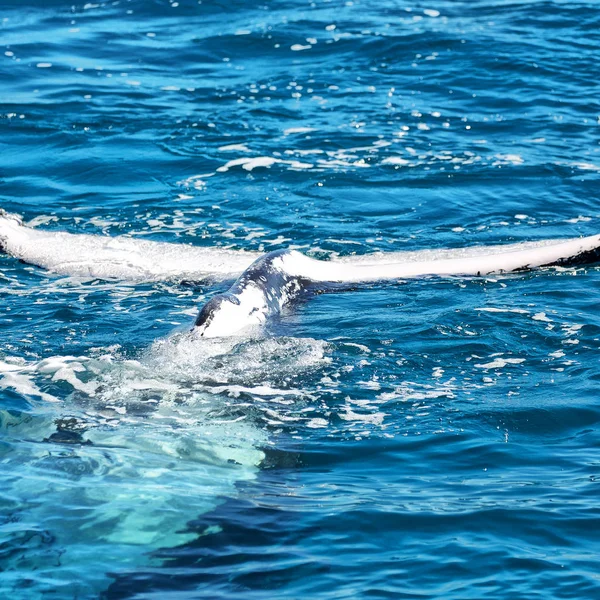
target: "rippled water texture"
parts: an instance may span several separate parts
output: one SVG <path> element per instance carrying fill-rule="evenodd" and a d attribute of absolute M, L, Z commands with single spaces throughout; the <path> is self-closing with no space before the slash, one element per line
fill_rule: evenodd
<path fill-rule="evenodd" d="M 105 281 L 55 275 L 0 254 L 0 588 L 7 598 L 398 598 L 599 598 L 600 523 L 599 268 L 543 270 L 488 279 L 425 279 L 313 297 L 285 314 L 259 338 L 194 344 L 185 335 L 199 304 L 226 284 Z M 151 240 L 259 251 L 295 246 L 316 256 L 481 245 L 600 233 L 600 115 L 598 75 L 600 8 L 595 0 L 271 1 L 122 0 L 84 3 L 59 0 L 3 1 L 0 19 L 0 206 L 42 229 L 130 236 Z"/>

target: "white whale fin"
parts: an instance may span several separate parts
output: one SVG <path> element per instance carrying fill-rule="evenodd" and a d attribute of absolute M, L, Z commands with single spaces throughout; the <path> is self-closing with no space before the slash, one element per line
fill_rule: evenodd
<path fill-rule="evenodd" d="M 42 267 L 58 274 L 103 279 L 115 279 L 131 281 L 226 279 L 237 275 L 247 268 L 260 254 L 213 247 L 201 247 L 144 240 L 123 236 L 115 237 L 42 230 L 28 227 L 15 215 L 0 211 L 0 250 L 28 263 Z"/>
<path fill-rule="evenodd" d="M 458 249 L 404 253 L 380 253 L 329 261 L 317 261 L 294 251 L 282 257 L 281 268 L 291 276 L 308 279 L 315 282 L 352 283 L 380 281 L 428 276 L 481 276 L 505 273 L 548 266 L 566 266 L 600 261 L 600 235 L 564 240 L 547 240 L 499 246 L 463 248 Z"/>

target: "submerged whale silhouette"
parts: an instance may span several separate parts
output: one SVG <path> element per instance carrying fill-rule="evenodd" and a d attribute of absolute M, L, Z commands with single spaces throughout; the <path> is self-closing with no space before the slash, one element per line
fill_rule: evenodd
<path fill-rule="evenodd" d="M 263 254 L 219 248 L 210 248 L 141 240 L 129 237 L 113 237 L 42 230 L 26 226 L 19 217 L 0 210 L 0 250 L 24 261 L 62 274 L 107 279 L 152 281 L 161 280 L 221 280 L 239 276 L 227 292 L 215 295 L 201 309 L 192 329 L 193 336 L 202 337 L 222 337 L 240 334 L 252 326 L 261 325 L 308 290 L 326 291 L 363 283 L 393 281 L 400 279 L 433 276 L 483 276 L 551 266 L 573 266 L 600 261 L 600 235 L 571 239 L 546 240 L 507 245 L 413 252 L 378 253 L 327 260 L 313 259 L 296 250 L 281 250 Z"/>

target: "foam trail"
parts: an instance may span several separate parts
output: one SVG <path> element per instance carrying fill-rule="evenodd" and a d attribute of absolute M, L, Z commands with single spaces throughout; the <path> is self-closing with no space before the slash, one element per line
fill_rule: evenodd
<path fill-rule="evenodd" d="M 257 253 L 210 247 L 199 247 L 135 239 L 122 236 L 116 237 L 40 230 L 25 226 L 18 217 L 1 211 L 0 216 L 0 249 L 25 262 L 65 275 L 103 279 L 115 279 L 131 281 L 182 280 L 224 279 L 239 274 L 257 258 Z"/>

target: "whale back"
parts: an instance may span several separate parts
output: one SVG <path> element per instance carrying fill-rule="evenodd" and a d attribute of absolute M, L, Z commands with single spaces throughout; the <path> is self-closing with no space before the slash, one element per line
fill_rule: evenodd
<path fill-rule="evenodd" d="M 308 286 L 310 280 L 289 272 L 288 261 L 296 255 L 303 256 L 295 251 L 281 250 L 268 253 L 259 258 L 241 275 L 227 292 L 213 296 L 201 309 L 194 324 L 193 332 L 202 337 L 219 337 L 235 334 L 251 326 L 264 324 L 268 318 L 281 312 L 283 308 L 297 298 Z"/>

